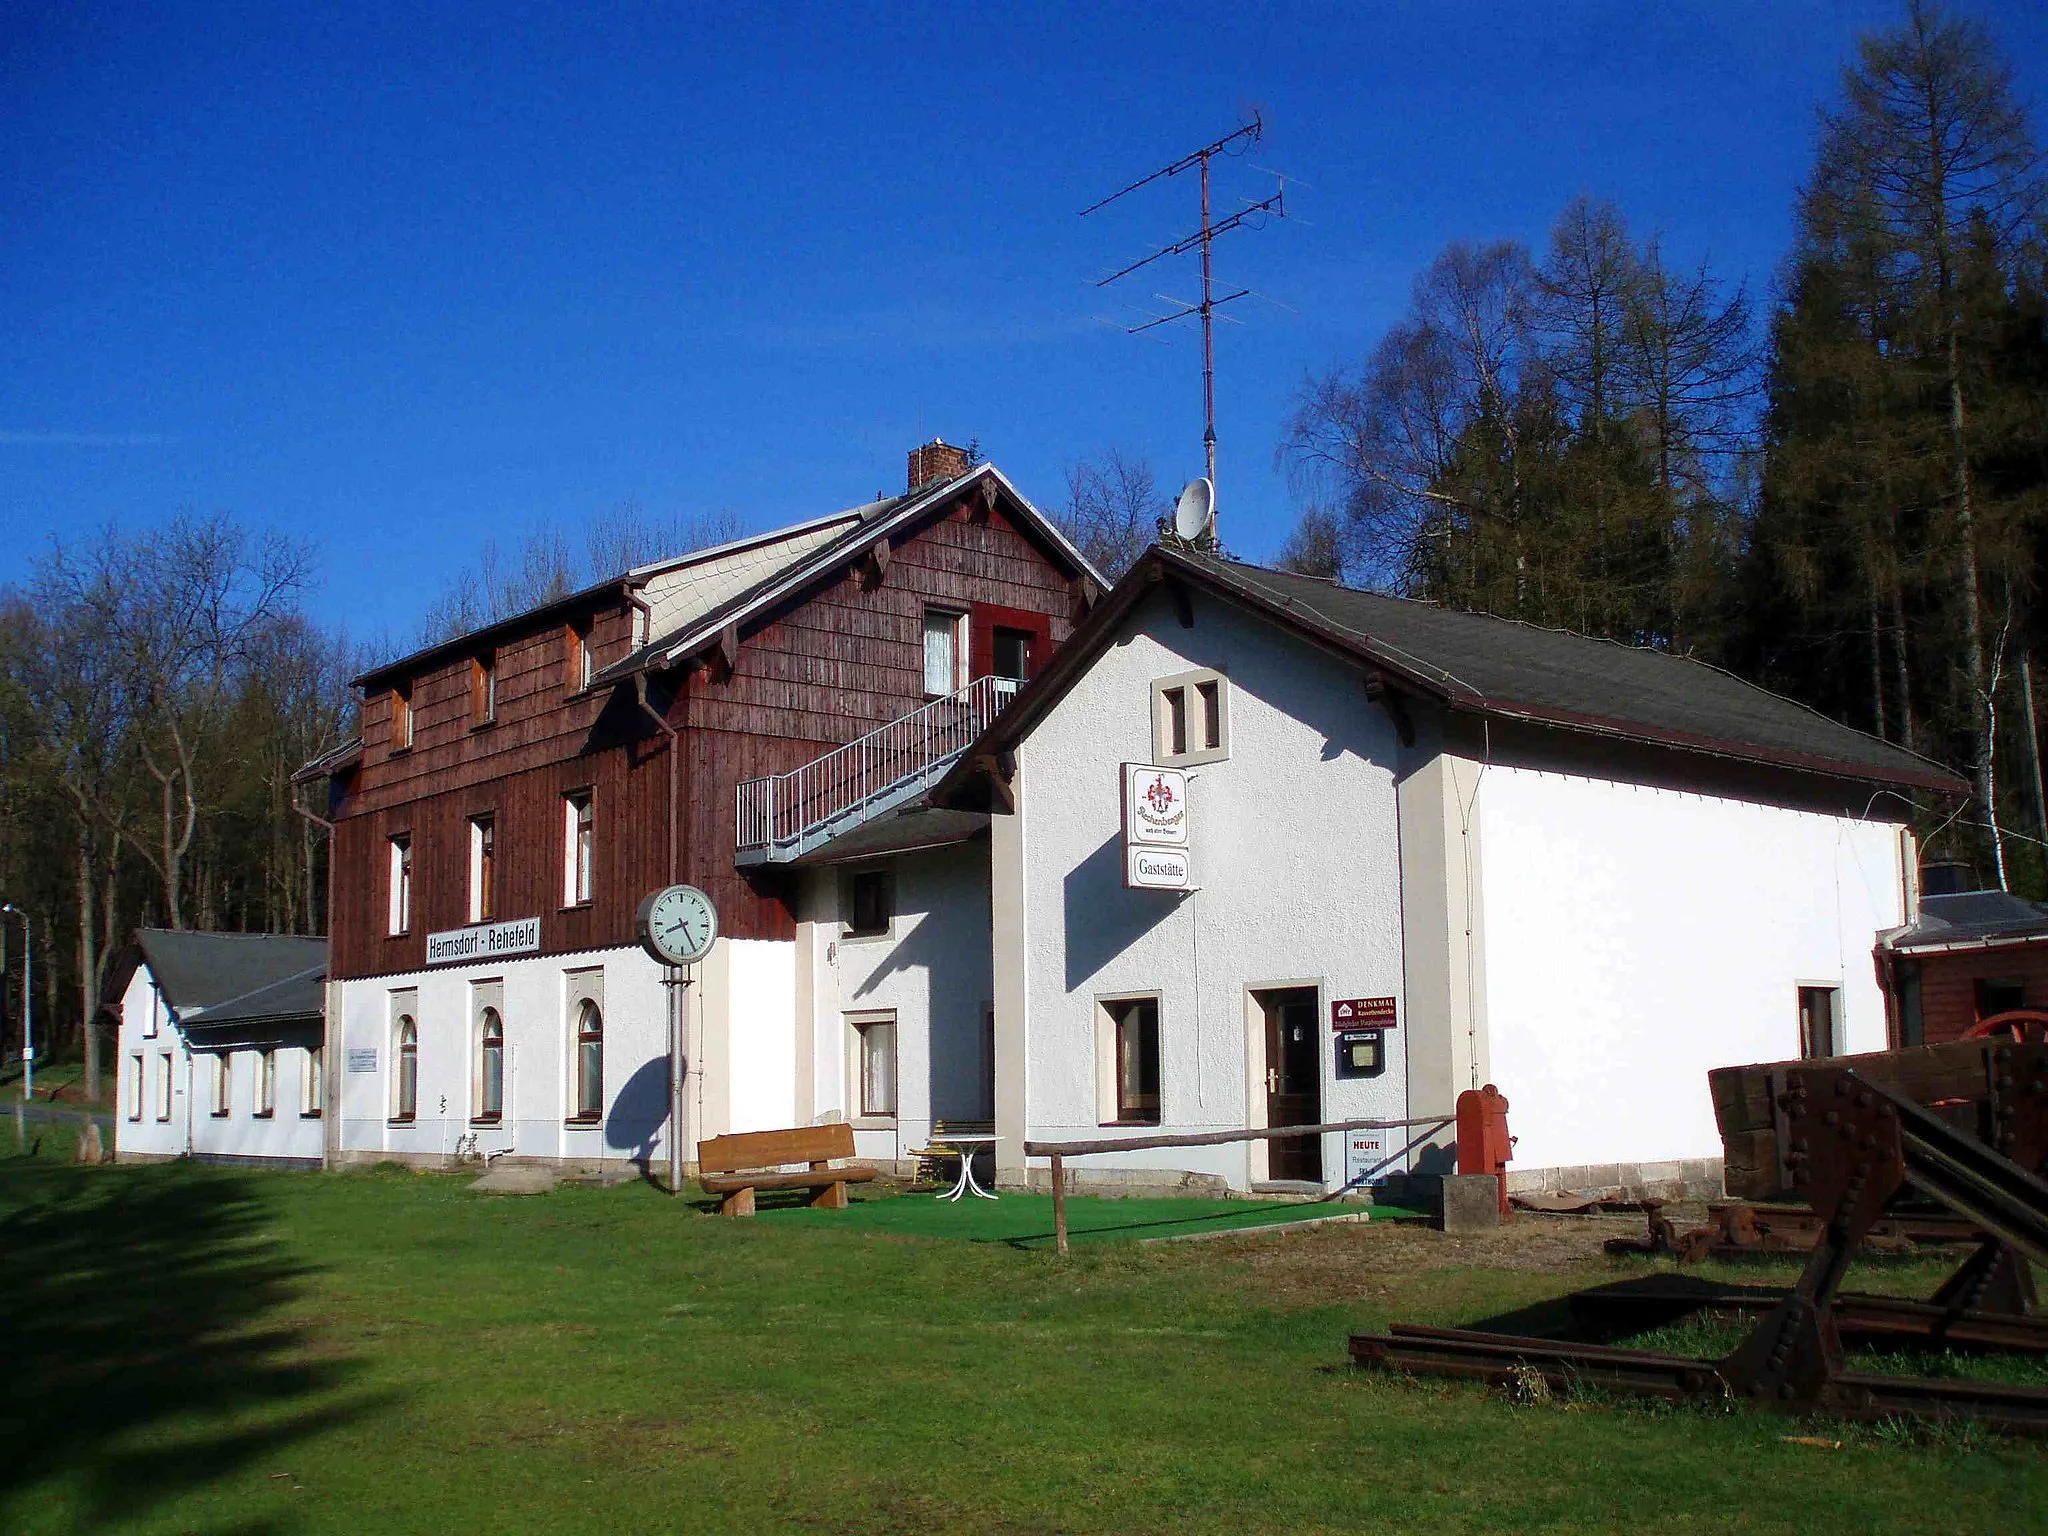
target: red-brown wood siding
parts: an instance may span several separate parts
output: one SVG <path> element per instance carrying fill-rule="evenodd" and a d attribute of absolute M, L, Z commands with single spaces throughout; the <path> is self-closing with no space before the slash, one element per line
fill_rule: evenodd
<path fill-rule="evenodd" d="M 557 615 L 529 632 L 496 639 L 497 723 L 473 729 L 470 655 L 458 655 L 413 678 L 414 747 L 392 751 L 388 689 L 365 701 L 365 757 L 340 798 L 335 846 L 334 976 L 354 977 L 421 968 L 425 933 L 467 924 L 469 816 L 495 814 L 498 919 L 541 917 L 543 954 L 629 943 L 639 898 L 668 879 L 669 742 L 634 702 L 630 685 L 579 699 L 567 685 L 565 624 Z M 1036 667 L 1070 632 L 1074 597 L 1067 572 L 1000 508 L 984 510 L 977 498 L 936 512 L 910 535 L 900 533 L 881 580 L 855 566 L 749 623 L 729 677 L 717 661 L 693 665 L 650 691 L 680 734 L 678 877 L 701 885 L 719 906 L 722 930 L 735 938 L 792 937 L 791 878 L 786 871 L 741 872 L 734 863 L 737 786 L 745 779 L 786 771 L 923 705 L 923 610 L 938 605 L 969 612 L 972 674 L 990 671 L 989 637 L 995 624 L 1037 629 Z M 563 794 L 591 786 L 597 879 L 590 907 L 563 911 Z M 386 936 L 388 837 L 402 830 L 413 834 L 413 920 L 407 936 Z M 597 666 L 619 659 L 631 644 L 631 611 L 621 607 L 595 615 L 590 637 Z"/>

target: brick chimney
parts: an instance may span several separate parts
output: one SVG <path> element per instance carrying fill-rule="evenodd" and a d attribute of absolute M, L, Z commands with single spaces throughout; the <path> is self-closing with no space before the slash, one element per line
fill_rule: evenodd
<path fill-rule="evenodd" d="M 911 450 L 908 456 L 908 492 L 915 493 L 933 483 L 954 479 L 967 472 L 973 466 L 973 459 L 968 450 L 950 445 L 935 437 L 931 442 Z"/>

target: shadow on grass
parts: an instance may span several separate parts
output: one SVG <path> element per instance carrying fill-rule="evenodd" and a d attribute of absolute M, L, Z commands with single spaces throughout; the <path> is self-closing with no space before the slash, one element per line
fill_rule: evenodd
<path fill-rule="evenodd" d="M 0 1506 L 44 1484 L 65 1483 L 80 1527 L 98 1529 L 242 1469 L 306 1438 L 358 1418 L 376 1404 L 362 1396 L 341 1397 L 357 1368 L 350 1360 L 317 1354 L 313 1337 L 301 1326 L 272 1320 L 298 1293 L 308 1271 L 265 1231 L 269 1217 L 247 1178 L 189 1165 L 151 1170 L 84 1170 L 15 1157 L 0 1162 L 0 1362 L 6 1378 L 6 1407 L 0 1409 Z"/>

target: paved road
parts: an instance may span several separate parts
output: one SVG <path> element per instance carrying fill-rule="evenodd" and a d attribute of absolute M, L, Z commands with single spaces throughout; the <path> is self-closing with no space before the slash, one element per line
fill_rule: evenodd
<path fill-rule="evenodd" d="M 42 1123 L 80 1122 L 89 1118 L 97 1121 L 106 1131 L 114 1128 L 114 1116 L 109 1112 L 89 1112 L 75 1107 L 32 1102 L 25 1105 L 16 1100 L 0 1100 L 0 1118 L 9 1118 L 18 1111 L 31 1121 Z"/>

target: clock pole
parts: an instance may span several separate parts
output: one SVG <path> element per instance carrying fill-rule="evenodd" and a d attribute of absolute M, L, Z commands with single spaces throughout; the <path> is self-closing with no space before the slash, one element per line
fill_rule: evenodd
<path fill-rule="evenodd" d="M 683 1151 L 687 1066 L 686 1001 L 691 979 L 687 967 L 669 966 L 665 977 L 668 1000 L 671 1103 L 670 1108 L 669 1163 L 669 1189 L 672 1196 L 681 1196 L 683 1185 Z"/>

